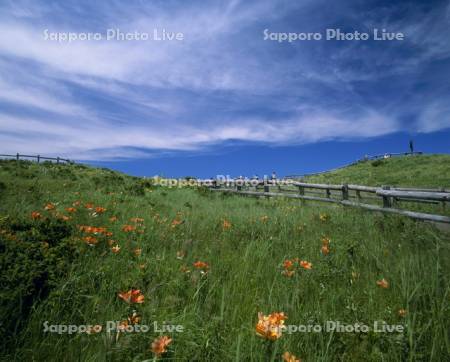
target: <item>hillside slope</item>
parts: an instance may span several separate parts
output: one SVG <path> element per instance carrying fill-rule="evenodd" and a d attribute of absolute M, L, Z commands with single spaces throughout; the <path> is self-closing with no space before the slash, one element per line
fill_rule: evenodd
<path fill-rule="evenodd" d="M 283 353 L 290 352 L 305 361 L 444 361 L 449 353 L 450 239 L 430 225 L 404 218 L 284 199 L 258 199 L 215 193 L 202 188 L 165 188 L 152 186 L 150 182 L 108 170 L 76 165 L 33 164 L 25 162 L 0 161 L 0 356 L 1 361 L 281 361 Z M 339 332 L 325 327 L 330 321 L 368 326 L 369 332 Z M 278 321 L 281 316 L 292 331 L 273 335 L 265 328 L 267 320 Z M 403 328 L 402 332 L 378 332 L 373 329 L 376 320 Z M 101 326 L 101 330 L 89 328 L 70 334 L 62 330 L 58 325 Z M 157 349 L 152 341 L 164 335 L 172 340 L 167 347 Z M 164 322 L 170 326 L 182 326 L 184 331 L 161 330 Z M 147 331 L 133 332 L 136 324 L 147 326 Z M 319 332 L 304 332 L 312 326 L 324 328 Z M 59 333 L 48 331 L 45 326 L 54 326 Z M 259 311 L 271 319 L 258 319 Z M 109 321 L 118 321 L 118 326 L 109 326 Z"/>
<path fill-rule="evenodd" d="M 431 187 L 429 188 L 441 187 L 450 188 L 450 155 L 417 155 L 413 156 L 396 157 L 374 161 L 369 161 L 363 162 L 338 170 L 318 175 L 304 177 L 307 182 L 332 184 L 333 183 L 342 184 L 340 183 L 358 184 L 372 186 L 379 186 L 384 185 L 410 187 Z"/>

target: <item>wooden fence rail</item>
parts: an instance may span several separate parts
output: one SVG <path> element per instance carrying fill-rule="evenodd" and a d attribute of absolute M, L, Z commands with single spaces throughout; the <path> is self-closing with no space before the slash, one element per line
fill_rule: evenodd
<path fill-rule="evenodd" d="M 75 162 L 70 160 L 58 157 L 46 157 L 39 155 L 26 155 L 18 153 L 14 155 L 0 154 L 0 158 L 12 158 L 17 160 L 18 161 L 21 159 L 25 158 L 30 159 L 35 159 L 38 164 L 41 160 L 44 161 L 56 161 L 56 163 L 69 163 L 71 164 Z"/>
<path fill-rule="evenodd" d="M 216 180 L 204 180 L 203 184 L 209 187 L 213 191 L 234 193 L 243 195 L 263 197 L 280 197 L 333 203 L 387 213 L 399 214 L 416 219 L 445 223 L 450 223 L 450 216 L 411 211 L 399 208 L 399 202 L 418 203 L 434 205 L 442 204 L 442 211 L 446 211 L 447 204 L 450 200 L 450 191 L 444 188 L 434 189 L 397 188 L 388 186 L 377 187 L 347 184 L 335 185 L 306 183 L 289 180 L 267 180 L 261 181 L 237 179 L 224 182 Z M 381 206 L 363 202 L 364 200 L 381 201 Z M 269 189 L 276 187 L 278 192 L 273 192 Z M 264 191 L 259 191 L 262 185 Z M 254 191 L 248 190 L 254 187 Z"/>

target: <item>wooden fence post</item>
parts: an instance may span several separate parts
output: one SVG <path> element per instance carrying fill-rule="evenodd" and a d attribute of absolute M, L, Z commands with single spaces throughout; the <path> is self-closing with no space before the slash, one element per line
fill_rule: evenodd
<path fill-rule="evenodd" d="M 331 193 L 329 188 L 327 188 L 326 191 L 326 196 L 327 198 L 331 198 Z"/>
<path fill-rule="evenodd" d="M 305 193 L 304 187 L 302 186 L 298 186 L 299 190 L 299 195 L 302 195 L 302 197 Z"/>
<path fill-rule="evenodd" d="M 442 202 L 442 208 L 445 213 L 446 210 L 446 202 L 444 199 Z M 441 192 L 445 192 L 445 188 L 443 186 L 440 190 Z"/>
<path fill-rule="evenodd" d="M 58 155 L 57 160 L 57 164 L 59 164 L 60 163 L 60 159 Z"/>
<path fill-rule="evenodd" d="M 348 200 L 349 198 L 349 194 L 348 185 L 346 184 L 345 183 L 342 187 L 342 199 L 344 200 Z"/>
<path fill-rule="evenodd" d="M 388 196 L 383 196 L 383 206 L 384 208 L 388 208 L 392 207 L 392 202 L 390 197 Z M 383 186 L 382 189 L 385 190 L 390 190 L 390 186 Z"/>
<path fill-rule="evenodd" d="M 361 202 L 361 197 L 360 190 L 356 190 L 356 194 L 358 202 Z"/>

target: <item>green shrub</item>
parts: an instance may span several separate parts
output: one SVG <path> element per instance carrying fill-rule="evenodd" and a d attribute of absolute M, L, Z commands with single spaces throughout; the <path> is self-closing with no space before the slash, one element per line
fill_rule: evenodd
<path fill-rule="evenodd" d="M 1 345 L 6 348 L 7 344 L 22 330 L 26 323 L 27 317 L 33 305 L 47 296 L 49 292 L 60 280 L 66 276 L 72 262 L 78 253 L 73 240 L 69 238 L 72 230 L 69 226 L 60 220 L 53 220 L 45 219 L 41 221 L 30 222 L 17 219 L 3 218 L 0 227 L 0 268 L 2 272 L 0 276 L 0 317 L 2 321 L 0 325 L 0 333 Z"/>

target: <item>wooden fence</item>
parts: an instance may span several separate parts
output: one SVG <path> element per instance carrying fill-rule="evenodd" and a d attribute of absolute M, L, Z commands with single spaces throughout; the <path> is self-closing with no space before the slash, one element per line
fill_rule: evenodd
<path fill-rule="evenodd" d="M 50 161 L 58 163 L 67 163 L 71 164 L 75 162 L 70 160 L 58 157 L 45 157 L 38 155 L 25 155 L 17 153 L 18 154 L 12 155 L 0 154 L 0 158 L 9 158 L 15 159 L 18 161 L 22 159 L 30 159 L 31 161 L 35 161 L 40 164 L 40 161 Z"/>
<path fill-rule="evenodd" d="M 412 188 L 396 188 L 387 186 L 379 187 L 346 184 L 336 185 L 306 183 L 289 180 L 269 180 L 261 181 L 237 179 L 225 182 L 215 180 L 202 183 L 214 191 L 261 197 L 281 197 L 341 204 L 345 206 L 357 207 L 369 210 L 403 215 L 416 219 L 445 223 L 450 223 L 450 216 L 432 214 L 403 209 L 400 204 L 405 202 L 438 206 L 445 213 L 447 209 L 447 204 L 450 200 L 450 190 L 444 188 L 434 189 Z M 271 189 L 276 188 L 276 192 L 271 191 Z"/>

